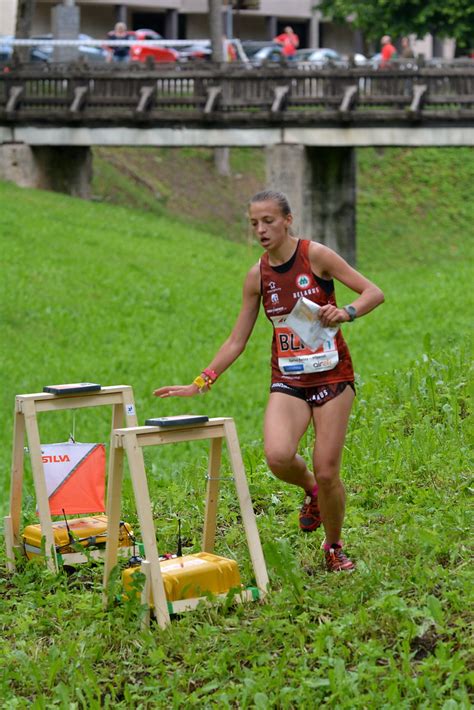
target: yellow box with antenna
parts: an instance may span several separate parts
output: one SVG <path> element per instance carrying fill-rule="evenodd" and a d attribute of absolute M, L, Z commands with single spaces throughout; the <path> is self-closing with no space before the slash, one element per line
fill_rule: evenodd
<path fill-rule="evenodd" d="M 75 551 L 72 545 L 76 543 L 84 547 L 104 547 L 107 537 L 107 528 L 108 520 L 106 515 L 76 518 L 52 523 L 56 551 L 60 553 L 70 553 Z M 40 524 L 26 526 L 22 534 L 25 553 L 29 560 L 42 554 L 42 532 Z M 129 523 L 121 522 L 119 530 L 119 547 L 131 546 L 133 538 L 133 531 Z M 75 540 L 71 543 L 70 532 Z"/>
<path fill-rule="evenodd" d="M 180 600 L 200 597 L 210 593 L 218 595 L 227 593 L 232 588 L 241 588 L 240 575 L 237 564 L 234 560 L 206 552 L 199 553 L 166 559 L 160 561 L 160 568 L 167 600 L 171 602 Z M 124 570 L 122 574 L 123 585 L 126 593 L 130 593 L 133 589 L 133 575 L 140 571 L 140 567 L 131 567 Z"/>

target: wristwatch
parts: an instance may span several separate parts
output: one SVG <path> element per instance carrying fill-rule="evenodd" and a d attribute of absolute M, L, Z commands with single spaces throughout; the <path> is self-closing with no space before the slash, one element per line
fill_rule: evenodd
<path fill-rule="evenodd" d="M 345 310 L 349 317 L 350 322 L 354 321 L 357 315 L 357 313 L 356 308 L 352 305 L 347 305 L 343 307 L 343 310 Z"/>

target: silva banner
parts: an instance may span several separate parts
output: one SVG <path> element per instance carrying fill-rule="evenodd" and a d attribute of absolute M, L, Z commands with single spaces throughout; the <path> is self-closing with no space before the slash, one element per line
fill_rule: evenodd
<path fill-rule="evenodd" d="M 42 458 L 51 515 L 77 514 L 105 512 L 105 444 L 82 443 L 67 443 L 50 444 L 42 446 Z"/>

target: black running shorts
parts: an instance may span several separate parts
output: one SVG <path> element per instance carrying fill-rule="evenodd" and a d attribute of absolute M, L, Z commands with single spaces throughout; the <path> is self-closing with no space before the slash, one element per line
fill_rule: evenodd
<path fill-rule="evenodd" d="M 353 381 L 344 381 L 341 382 L 319 385 L 312 387 L 295 387 L 282 382 L 276 382 L 271 385 L 270 392 L 278 392 L 299 398 L 305 401 L 311 406 L 321 406 L 341 394 L 347 386 L 351 387 L 355 394 L 355 386 Z"/>

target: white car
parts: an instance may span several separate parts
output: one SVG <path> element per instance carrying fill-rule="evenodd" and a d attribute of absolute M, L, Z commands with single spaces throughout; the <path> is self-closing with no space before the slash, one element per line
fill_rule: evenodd
<path fill-rule="evenodd" d="M 310 68 L 343 67 L 347 66 L 347 59 L 337 51 L 329 48 L 321 48 L 317 49 L 303 49 L 297 51 L 294 58 L 298 65 L 305 65 Z"/>

